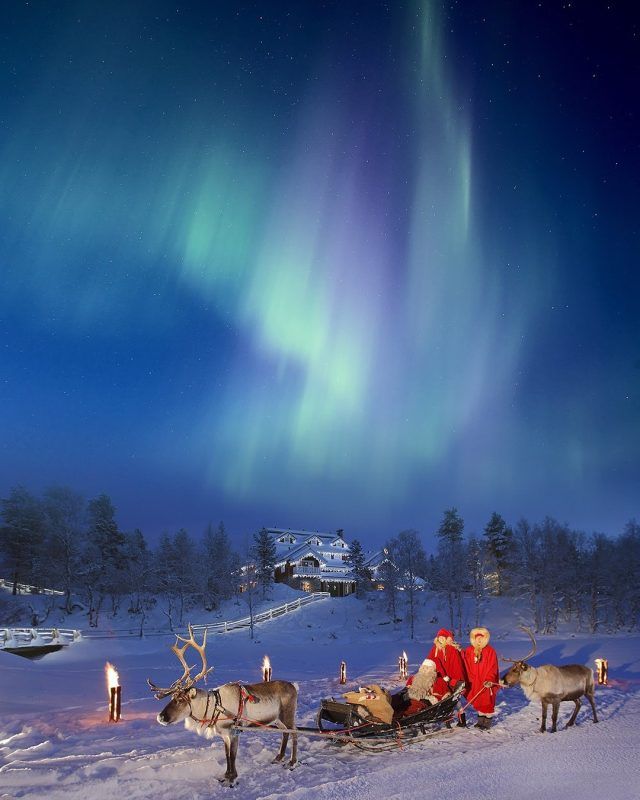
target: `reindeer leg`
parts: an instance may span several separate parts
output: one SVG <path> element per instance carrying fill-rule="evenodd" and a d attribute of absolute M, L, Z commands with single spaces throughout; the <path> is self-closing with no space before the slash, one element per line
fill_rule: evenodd
<path fill-rule="evenodd" d="M 574 699 L 575 707 L 573 712 L 567 724 L 567 728 L 574 725 L 577 715 L 581 706 L 581 700 L 578 698 Z"/>
<path fill-rule="evenodd" d="M 274 758 L 272 762 L 273 764 L 280 763 L 283 759 L 285 755 L 287 742 L 288 742 L 289 734 L 284 732 L 282 735 L 281 745 L 278 754 Z M 287 727 L 280 719 L 276 719 L 274 723 L 278 728 L 286 731 Z"/>
<path fill-rule="evenodd" d="M 237 779 L 236 760 L 239 742 L 239 738 L 237 734 L 236 734 L 231 737 L 231 772 L 230 779 L 231 777 L 230 787 L 234 786 Z"/>
<path fill-rule="evenodd" d="M 546 725 L 547 713 L 548 703 L 542 700 L 542 719 L 541 723 L 540 732 L 546 732 Z"/>
<path fill-rule="evenodd" d="M 592 710 L 593 714 L 593 718 L 594 724 L 598 722 L 595 703 L 594 696 L 593 692 L 589 692 L 585 694 L 590 703 Z"/>
<path fill-rule="evenodd" d="M 293 769 L 297 763 L 297 733 L 293 733 L 292 736 L 291 757 L 289 763 L 289 768 Z M 292 728 L 295 729 L 295 722 Z"/>
<path fill-rule="evenodd" d="M 551 732 L 557 732 L 557 721 L 560 703 L 555 701 L 552 705 L 552 725 Z"/>
<path fill-rule="evenodd" d="M 292 708 L 286 708 L 284 716 L 284 721 L 287 727 L 291 730 L 296 730 L 295 717 L 295 706 Z M 291 750 L 291 757 L 288 763 L 289 769 L 293 769 L 297 762 L 297 733 L 293 733 L 291 736 L 292 743 Z"/>
<path fill-rule="evenodd" d="M 235 767 L 235 762 L 238 744 L 238 736 L 232 736 L 227 729 L 223 734 L 220 734 L 223 739 L 225 749 L 226 763 L 227 765 L 225 775 L 218 781 L 223 785 L 229 787 L 233 787 L 237 777 L 237 773 Z"/>

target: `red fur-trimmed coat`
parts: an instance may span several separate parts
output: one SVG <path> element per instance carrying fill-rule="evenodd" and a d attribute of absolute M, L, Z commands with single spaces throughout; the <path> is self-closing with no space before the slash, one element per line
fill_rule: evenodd
<path fill-rule="evenodd" d="M 496 697 L 498 686 L 484 687 L 484 683 L 490 681 L 496 685 L 499 680 L 499 672 L 497 652 L 487 643 L 482 649 L 477 651 L 473 646 L 466 647 L 463 657 L 468 679 L 468 687 L 464 694 L 470 701 L 474 709 L 480 714 L 487 716 L 493 716 L 495 709 Z"/>
<path fill-rule="evenodd" d="M 467 681 L 466 671 L 462 655 L 457 647 L 451 644 L 447 644 L 444 649 L 437 648 L 434 643 L 427 657 L 433 660 L 436 664 L 438 675 L 432 689 L 433 694 L 440 699 L 448 692 L 453 690 L 460 681 L 465 682 Z M 445 676 L 449 678 L 449 682 L 444 680 Z"/>

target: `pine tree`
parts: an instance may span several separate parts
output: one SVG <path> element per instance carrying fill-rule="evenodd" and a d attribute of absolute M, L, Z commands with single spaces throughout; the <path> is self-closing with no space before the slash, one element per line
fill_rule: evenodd
<path fill-rule="evenodd" d="M 466 562 L 470 585 L 474 603 L 474 627 L 480 625 L 481 620 L 484 607 L 485 595 L 485 585 L 483 549 L 475 536 L 471 536 L 467 544 L 467 551 Z"/>
<path fill-rule="evenodd" d="M 463 541 L 464 522 L 458 513 L 456 507 L 445 510 L 442 522 L 437 532 L 440 567 L 440 577 L 447 596 L 451 629 L 461 632 L 462 623 Z"/>
<path fill-rule="evenodd" d="M 203 544 L 203 556 L 202 560 L 204 575 L 203 583 L 204 603 L 206 609 L 210 610 L 218 607 L 222 601 L 230 598 L 234 592 L 239 559 L 232 549 L 222 520 L 215 531 L 210 523 L 205 532 Z"/>
<path fill-rule="evenodd" d="M 261 589 L 262 598 L 264 599 L 268 589 L 272 584 L 274 580 L 274 573 L 277 554 L 275 542 L 272 536 L 267 531 L 264 527 L 253 536 L 253 544 L 250 551 L 250 556 L 255 565 L 256 575 L 256 579 Z"/>
<path fill-rule="evenodd" d="M 118 527 L 115 517 L 115 509 L 109 497 L 104 493 L 89 502 L 88 509 L 89 526 L 88 531 L 88 537 L 95 546 L 99 555 L 102 567 L 106 570 L 118 570 L 122 568 L 124 560 L 124 551 L 125 537 Z"/>
<path fill-rule="evenodd" d="M 500 514 L 494 512 L 484 530 L 487 553 L 491 559 L 495 574 L 495 580 L 493 584 L 493 593 L 499 596 L 504 594 L 508 587 L 508 572 L 513 550 L 513 534 Z"/>
<path fill-rule="evenodd" d="M 34 573 L 34 568 L 41 550 L 44 536 L 44 517 L 41 503 L 21 485 L 12 489 L 8 497 L 1 500 L 2 516 L 5 525 L 0 529 L 0 551 L 13 583 L 12 594 L 18 594 L 18 583 L 26 583 L 37 577 Z"/>
<path fill-rule="evenodd" d="M 355 539 L 351 542 L 349 557 L 347 562 L 350 566 L 353 573 L 356 579 L 356 592 L 358 596 L 362 596 L 365 591 L 370 587 L 371 579 L 371 571 L 365 566 L 366 558 L 365 553 L 359 540 Z"/>

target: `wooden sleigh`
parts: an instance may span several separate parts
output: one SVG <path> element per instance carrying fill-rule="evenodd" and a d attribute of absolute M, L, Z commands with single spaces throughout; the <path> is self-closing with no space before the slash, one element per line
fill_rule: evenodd
<path fill-rule="evenodd" d="M 318 731 L 340 744 L 353 744 L 361 749 L 370 750 L 390 749 L 397 746 L 419 741 L 449 729 L 457 717 L 456 705 L 465 687 L 462 683 L 452 694 L 434 705 L 427 706 L 412 714 L 397 713 L 390 724 L 376 721 L 362 716 L 358 706 L 330 698 L 322 700 L 316 719 Z M 302 733 L 306 729 L 299 729 Z"/>

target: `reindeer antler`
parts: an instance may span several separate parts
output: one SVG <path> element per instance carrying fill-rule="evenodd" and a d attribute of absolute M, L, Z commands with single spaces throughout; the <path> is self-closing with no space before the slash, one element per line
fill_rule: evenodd
<path fill-rule="evenodd" d="M 517 659 L 513 659 L 500 656 L 500 659 L 505 662 L 511 663 L 515 663 L 519 661 L 523 662 L 526 661 L 535 655 L 537 648 L 537 644 L 534 636 L 530 628 L 523 626 L 519 626 L 530 638 L 532 642 L 533 646 L 529 653 L 523 658 Z"/>
<path fill-rule="evenodd" d="M 207 664 L 205 651 L 207 634 L 207 630 L 205 627 L 202 644 L 198 644 L 195 638 L 192 626 L 188 624 L 189 638 L 187 639 L 176 634 L 176 642 L 171 648 L 172 652 L 177 656 L 184 669 L 183 675 L 172 683 L 170 687 L 164 688 L 159 687 L 152 683 L 150 679 L 147 679 L 147 683 L 155 693 L 158 700 L 180 691 L 187 691 L 214 669 L 213 667 L 207 668 Z M 193 647 L 200 655 L 202 662 L 202 667 L 199 673 L 195 677 L 191 677 L 191 671 L 194 667 L 189 667 L 185 658 L 185 652 L 189 646 Z M 185 642 L 182 647 L 177 646 L 179 641 Z"/>

